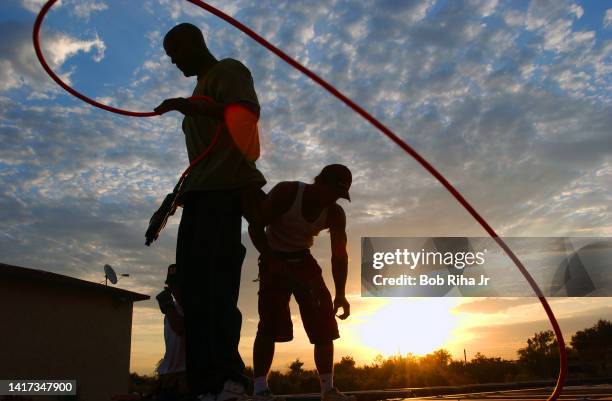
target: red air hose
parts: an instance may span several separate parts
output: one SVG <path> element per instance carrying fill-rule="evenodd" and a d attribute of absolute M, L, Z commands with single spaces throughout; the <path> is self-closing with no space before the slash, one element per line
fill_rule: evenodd
<path fill-rule="evenodd" d="M 186 0 L 191 3 L 226 21 L 244 33 L 321 86 L 369 122 L 411 156 L 418 162 L 444 186 L 498 244 L 515 264 L 530 285 L 540 301 L 550 321 L 557 339 L 560 359 L 560 368 L 556 386 L 548 401 L 554 401 L 559 397 L 565 382 L 567 371 L 567 356 L 565 344 L 560 327 L 551 308 L 539 287 L 518 258 L 487 222 L 469 203 L 461 194 L 445 177 L 417 152 L 389 129 L 361 107 L 330 84 L 286 54 L 249 28 L 235 19 L 212 6 L 200 0 Z M 138 117 L 146 117 L 158 115 L 154 112 L 135 112 L 119 109 L 102 104 L 83 95 L 64 83 L 48 66 L 40 49 L 39 36 L 40 28 L 45 15 L 57 0 L 49 0 L 40 11 L 34 24 L 33 37 L 36 54 L 46 72 L 62 87 L 67 91 L 78 98 L 94 106 L 119 114 Z"/>

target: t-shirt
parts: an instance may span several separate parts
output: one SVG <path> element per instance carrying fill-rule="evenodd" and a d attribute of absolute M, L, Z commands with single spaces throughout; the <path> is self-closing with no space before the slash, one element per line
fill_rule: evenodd
<path fill-rule="evenodd" d="M 163 360 L 158 369 L 158 374 L 167 374 L 185 371 L 185 342 L 184 337 L 179 336 L 171 327 L 168 317 L 164 316 L 164 329 L 165 351 Z M 182 317 L 183 311 L 179 304 L 174 299 L 174 305 L 177 311 Z"/>
<path fill-rule="evenodd" d="M 190 173 L 184 187 L 184 192 L 196 190 L 221 190 L 242 188 L 248 185 L 264 186 L 266 182 L 262 174 L 255 166 L 255 160 L 259 154 L 259 140 L 255 122 L 253 129 L 249 131 L 247 141 L 248 153 L 257 156 L 247 158 L 243 151 L 239 150 L 224 124 L 216 144 L 204 159 L 200 161 Z M 192 95 L 203 95 L 211 97 L 217 102 L 227 105 L 234 103 L 246 103 L 259 107 L 257 96 L 255 92 L 252 76 L 246 66 L 234 59 L 223 59 L 211 67 L 204 76 L 200 77 Z M 188 154 L 190 161 L 199 156 L 210 144 L 221 121 L 207 116 L 184 116 L 182 127 L 185 137 Z"/>

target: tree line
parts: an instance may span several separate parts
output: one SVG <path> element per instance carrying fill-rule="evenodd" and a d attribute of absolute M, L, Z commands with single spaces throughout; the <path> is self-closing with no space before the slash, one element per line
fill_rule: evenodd
<path fill-rule="evenodd" d="M 370 364 L 357 366 L 352 356 L 345 356 L 335 365 L 334 380 L 339 388 L 347 390 L 364 390 L 473 384 L 484 383 L 523 381 L 557 378 L 559 369 L 559 353 L 557 341 L 552 330 L 538 332 L 528 339 L 525 347 L 518 349 L 516 360 L 508 360 L 498 357 L 489 357 L 479 353 L 469 360 L 453 360 L 451 354 L 443 348 L 423 356 L 418 356 L 410 354 L 393 356 L 386 358 L 379 356 Z M 569 376 L 577 378 L 612 377 L 612 322 L 600 319 L 595 325 L 575 333 L 567 347 L 568 352 Z M 302 361 L 298 359 L 290 364 L 288 372 L 272 371 L 269 377 L 269 383 L 272 391 L 278 394 L 286 394 L 319 391 L 318 377 L 315 370 L 304 370 Z"/>
<path fill-rule="evenodd" d="M 559 366 L 559 353 L 556 339 L 553 332 L 549 330 L 536 333 L 526 341 L 526 345 L 518 350 L 516 360 L 509 360 L 498 357 L 489 357 L 479 353 L 469 360 L 454 360 L 448 350 L 440 349 L 423 356 L 409 354 L 386 357 L 378 355 L 371 363 L 358 366 L 352 356 L 343 356 L 334 366 L 334 381 L 337 386 L 345 391 L 390 389 L 395 388 L 422 387 L 524 381 L 557 378 Z M 599 320 L 595 325 L 575 333 L 568 345 L 569 377 L 579 378 L 612 377 L 612 322 L 607 320 Z M 288 394 L 318 392 L 320 388 L 316 371 L 302 368 L 304 364 L 299 358 L 289 365 L 288 371 L 284 372 L 276 370 L 270 372 L 268 380 L 271 390 L 277 394 Z M 133 391 L 139 391 L 156 378 L 137 375 L 133 372 L 132 377 Z M 252 375 L 252 370 L 248 368 L 246 374 Z"/>

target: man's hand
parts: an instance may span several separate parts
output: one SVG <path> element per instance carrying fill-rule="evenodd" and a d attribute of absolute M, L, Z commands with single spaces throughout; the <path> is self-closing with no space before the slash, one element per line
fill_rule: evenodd
<path fill-rule="evenodd" d="M 185 98 L 179 97 L 177 98 L 170 98 L 165 100 L 158 106 L 153 110 L 157 113 L 162 114 L 171 111 L 178 111 L 187 116 L 190 116 L 196 114 L 198 110 L 195 104 Z"/>
<path fill-rule="evenodd" d="M 343 312 L 341 315 L 337 315 L 339 319 L 344 320 L 350 316 L 350 305 L 345 296 L 341 296 L 337 295 L 334 300 L 334 314 L 338 313 L 339 308 L 343 308 Z"/>

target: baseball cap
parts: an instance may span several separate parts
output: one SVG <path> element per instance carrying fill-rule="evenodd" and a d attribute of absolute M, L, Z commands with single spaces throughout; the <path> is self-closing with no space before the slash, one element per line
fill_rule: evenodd
<path fill-rule="evenodd" d="M 324 167 L 318 177 L 327 184 L 335 188 L 341 197 L 350 201 L 349 190 L 352 180 L 352 175 L 349 169 L 345 166 L 341 164 L 331 164 Z"/>

